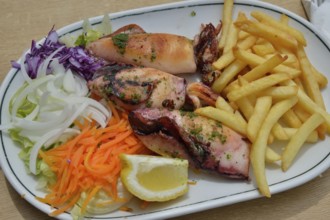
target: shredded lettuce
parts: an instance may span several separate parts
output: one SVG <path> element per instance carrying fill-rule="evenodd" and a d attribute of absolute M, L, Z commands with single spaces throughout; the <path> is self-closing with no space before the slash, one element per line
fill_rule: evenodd
<path fill-rule="evenodd" d="M 100 38 L 101 37 L 111 34 L 112 30 L 112 27 L 109 16 L 106 13 L 103 18 L 101 24 L 97 25 L 94 27 L 93 28 L 88 19 L 85 19 L 82 26 L 83 26 L 83 33 L 80 35 L 79 35 L 74 44 L 76 46 L 80 46 L 85 47 L 90 43 Z"/>
<path fill-rule="evenodd" d="M 30 153 L 34 144 L 34 142 L 32 141 L 27 137 L 20 135 L 21 130 L 19 129 L 10 129 L 9 128 L 8 133 L 10 137 L 17 145 L 21 147 L 21 151 L 19 152 L 19 156 L 20 158 L 24 163 L 26 170 L 27 173 L 31 173 L 30 168 L 29 170 L 30 157 Z M 38 188 L 42 189 L 43 188 L 49 183 L 53 183 L 56 181 L 56 177 L 52 170 L 49 167 L 43 160 L 38 158 L 37 165 L 37 170 L 36 174 L 38 178 Z M 26 98 L 17 112 L 17 117 L 19 117 L 23 118 L 30 114 L 32 112 L 36 105 L 31 102 L 27 99 Z M 21 87 L 25 88 L 25 86 Z M 20 91 L 22 90 L 18 90 L 18 92 Z"/>
<path fill-rule="evenodd" d="M 20 159 L 24 162 L 25 167 L 28 174 L 31 173 L 30 168 L 29 170 L 30 157 L 30 153 L 34 144 L 29 138 L 22 136 L 19 134 L 20 130 L 16 129 L 9 129 L 9 134 L 12 140 L 18 144 L 21 148 L 21 150 L 19 154 Z M 37 188 L 40 189 L 45 189 L 48 184 L 53 184 L 56 180 L 56 176 L 53 172 L 49 167 L 42 159 L 38 158 L 37 165 L 37 170 L 36 175 L 38 179 L 38 184 Z"/>
<path fill-rule="evenodd" d="M 85 32 L 79 36 L 78 37 L 76 41 L 75 40 L 75 44 L 76 46 L 80 46 L 84 47 L 88 44 L 100 38 L 101 37 L 101 33 L 94 30 L 87 30 L 89 31 Z"/>

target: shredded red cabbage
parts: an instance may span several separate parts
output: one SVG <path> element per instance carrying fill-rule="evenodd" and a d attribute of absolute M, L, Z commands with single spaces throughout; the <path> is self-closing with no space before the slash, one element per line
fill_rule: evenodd
<path fill-rule="evenodd" d="M 26 54 L 25 66 L 26 66 L 27 73 L 31 79 L 36 78 L 39 67 L 45 59 L 55 51 L 61 47 L 64 47 L 53 57 L 59 59 L 59 63 L 63 65 L 66 69 L 70 69 L 80 75 L 87 80 L 90 80 L 96 70 L 105 65 L 105 62 L 90 55 L 85 51 L 83 47 L 65 47 L 65 45 L 59 42 L 59 38 L 57 33 L 53 28 L 48 34 L 44 42 L 38 46 L 34 40 L 32 42 L 30 52 Z M 12 67 L 20 70 L 20 64 L 15 61 L 11 61 Z M 48 73 L 52 72 L 48 67 L 47 72 Z"/>

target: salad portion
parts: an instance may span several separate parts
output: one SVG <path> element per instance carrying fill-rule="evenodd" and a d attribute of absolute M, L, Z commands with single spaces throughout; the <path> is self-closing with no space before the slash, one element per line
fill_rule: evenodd
<path fill-rule="evenodd" d="M 25 81 L 22 87 L 17 90 L 16 94 L 12 97 L 10 105 L 11 123 L 7 125 L 1 125 L 7 129 L 14 140 L 24 140 L 22 143 L 24 147 L 21 156 L 27 164 L 29 162 L 29 171 L 36 175 L 39 166 L 36 166 L 38 152 L 41 147 L 49 148 L 55 144 L 64 141 L 72 135 L 76 135 L 81 132 L 73 126 L 74 121 L 86 118 L 90 118 L 98 123 L 101 127 L 105 127 L 111 115 L 111 110 L 101 102 L 89 97 L 90 93 L 86 83 L 91 77 L 93 72 L 104 64 L 90 56 L 80 46 L 68 47 L 61 43 L 55 30 L 51 30 L 45 40 L 41 45 L 36 45 L 35 41 L 32 41 L 31 50 L 21 59 L 20 63 L 13 62 L 13 67 L 20 69 Z"/>
<path fill-rule="evenodd" d="M 43 42 L 39 45 L 33 40 L 30 51 L 25 54 L 19 62 L 12 61 L 12 66 L 20 71 L 25 80 L 24 84 L 20 87 L 11 99 L 10 105 L 11 123 L 1 125 L 1 130 L 7 131 L 11 138 L 22 147 L 19 157 L 25 162 L 27 172 L 38 177 L 38 188 L 47 192 L 46 198 L 37 198 L 38 200 L 48 204 L 57 209 L 50 215 L 55 216 L 70 209 L 74 218 L 79 218 L 87 214 L 103 214 L 118 208 L 131 199 L 132 194 L 127 191 L 120 181 L 120 163 L 119 154 L 150 154 L 149 150 L 134 136 L 128 122 L 126 113 L 117 109 L 114 105 L 101 98 L 91 96 L 87 83 L 92 77 L 96 70 L 105 65 L 104 61 L 89 55 L 84 48 L 87 43 L 109 33 L 112 29 L 108 15 L 104 17 L 103 21 L 98 30 L 92 29 L 87 19 L 84 23 L 83 33 L 78 37 L 66 35 L 60 39 L 55 30 L 51 30 Z"/>
<path fill-rule="evenodd" d="M 134 196 L 146 201 L 165 201 L 176 198 L 186 193 L 188 189 L 188 164 L 187 160 L 151 156 L 153 152 L 148 149 L 134 133 L 128 119 L 128 111 L 122 108 L 112 101 L 91 91 L 87 83 L 94 79 L 99 70 L 107 66 L 109 62 L 91 55 L 85 48 L 90 43 L 111 33 L 111 26 L 109 17 L 105 15 L 100 26 L 92 28 L 88 20 L 84 21 L 82 34 L 78 36 L 68 34 L 60 37 L 53 28 L 39 45 L 33 40 L 31 48 L 18 62 L 12 60 L 12 66 L 20 71 L 25 81 L 12 97 L 9 104 L 10 123 L 1 125 L 0 129 L 8 134 L 21 148 L 19 156 L 25 163 L 26 171 L 37 178 L 38 182 L 37 188 L 47 194 L 43 197 L 35 197 L 41 202 L 48 204 L 54 209 L 49 215 L 56 216 L 69 211 L 74 219 L 80 219 L 85 216 L 109 213 L 120 208 L 125 211 L 130 210 L 123 206 Z M 158 178 L 168 179 L 169 169 L 173 175 L 177 171 L 177 181 L 167 181 L 157 182 Z M 127 157 L 136 154 L 140 157 Z M 123 166 L 126 173 L 121 173 Z M 140 178 L 145 179 L 140 183 Z M 129 191 L 126 185 L 130 185 Z M 142 165 L 146 167 L 141 170 Z"/>

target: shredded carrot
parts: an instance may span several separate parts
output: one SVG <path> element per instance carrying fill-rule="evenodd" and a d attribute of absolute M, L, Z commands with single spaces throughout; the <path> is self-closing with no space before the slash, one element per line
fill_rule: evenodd
<path fill-rule="evenodd" d="M 121 167 L 119 155 L 123 153 L 130 154 L 150 154 L 151 152 L 143 145 L 139 139 L 135 137 L 131 128 L 129 125 L 127 113 L 116 109 L 114 105 L 110 103 L 110 108 L 112 111 L 112 117 L 105 128 L 99 128 L 92 122 L 87 120 L 75 122 L 75 125 L 81 129 L 81 133 L 68 142 L 47 151 L 40 151 L 39 155 L 56 175 L 57 181 L 52 185 L 48 185 L 51 192 L 43 198 L 37 198 L 38 200 L 58 208 L 49 215 L 56 216 L 72 208 L 79 199 L 82 192 L 85 192 L 87 196 L 83 202 L 81 208 L 81 215 L 85 213 L 88 204 L 98 191 L 102 189 L 112 197 L 114 201 L 119 200 L 117 193 L 117 183 L 120 173 Z"/>
<path fill-rule="evenodd" d="M 150 203 L 147 201 L 142 201 L 142 202 L 140 206 L 141 209 L 146 209 Z"/>
<path fill-rule="evenodd" d="M 123 206 L 119 208 L 121 209 L 119 210 L 127 212 L 131 212 L 134 210 L 132 208 L 125 206 Z"/>

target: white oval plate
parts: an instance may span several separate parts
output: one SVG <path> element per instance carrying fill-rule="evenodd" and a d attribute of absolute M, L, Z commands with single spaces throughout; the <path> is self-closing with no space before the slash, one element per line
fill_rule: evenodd
<path fill-rule="evenodd" d="M 223 177 L 191 173 L 189 178 L 198 182 L 195 186 L 191 184 L 189 193 L 175 201 L 151 204 L 145 209 L 139 208 L 140 202 L 136 200 L 127 205 L 133 208 L 133 212 L 116 211 L 107 215 L 93 216 L 92 219 L 122 219 L 161 219 L 173 217 L 240 202 L 260 197 L 259 193 L 255 186 L 253 176 L 250 182 L 230 180 Z M 165 32 L 184 35 L 192 39 L 199 30 L 201 24 L 211 22 L 216 25 L 221 18 L 223 1 L 201 0 L 199 1 L 186 1 L 179 3 L 169 4 L 133 10 L 111 14 L 112 23 L 114 30 L 124 25 L 132 23 L 138 24 L 148 32 Z M 324 172 L 330 166 L 330 149 L 327 145 L 329 137 L 313 146 L 304 146 L 292 167 L 285 174 L 277 167 L 267 167 L 267 176 L 272 194 L 287 190 L 309 181 Z M 244 11 L 248 16 L 252 10 L 259 10 L 278 18 L 282 12 L 290 17 L 290 24 L 304 33 L 308 43 L 306 50 L 311 61 L 317 69 L 326 74 L 330 79 L 330 49 L 321 34 L 308 22 L 296 15 L 284 9 L 258 1 L 235 1 L 234 16 L 240 11 Z M 0 158 L 2 168 L 7 178 L 14 188 L 30 203 L 45 213 L 50 213 L 51 209 L 48 205 L 38 202 L 34 197 L 45 195 L 40 191 L 36 190 L 36 180 L 25 172 L 23 163 L 18 156 L 20 149 L 7 135 L 0 132 Z M 4 124 L 9 121 L 8 105 L 10 98 L 19 86 L 23 83 L 23 79 L 18 71 L 11 69 L 4 81 L 0 90 L 1 112 L 0 124 Z M 81 32 L 82 20 L 58 30 L 60 36 L 69 33 L 77 33 Z M 330 107 L 329 87 L 322 92 L 327 107 Z M 103 16 L 90 19 L 93 25 L 99 24 Z M 70 213 L 64 213 L 57 217 L 61 219 L 71 219 Z M 196 12 L 196 16 L 191 16 L 191 12 Z"/>

